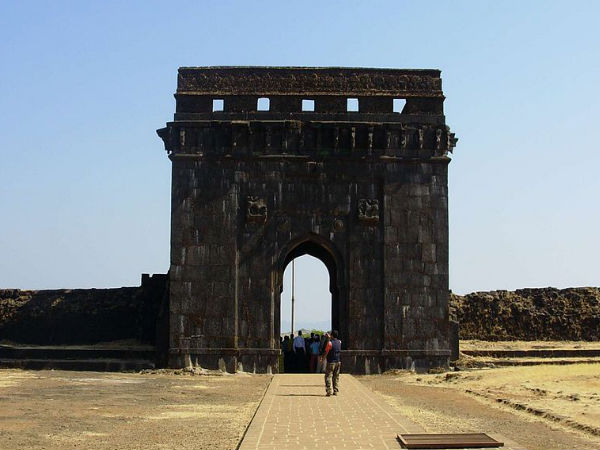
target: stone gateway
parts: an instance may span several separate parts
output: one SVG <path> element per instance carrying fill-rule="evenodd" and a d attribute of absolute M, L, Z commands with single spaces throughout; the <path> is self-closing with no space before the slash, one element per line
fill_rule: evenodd
<path fill-rule="evenodd" d="M 445 123 L 440 71 L 348 68 L 248 67 L 179 68 L 175 119 L 158 131 L 172 163 L 171 261 L 169 275 L 169 363 L 173 368 L 193 365 L 230 371 L 278 372 L 280 303 L 284 269 L 291 260 L 306 253 L 320 259 L 329 271 L 333 328 L 340 330 L 343 372 L 374 373 L 396 368 L 446 366 L 450 354 L 448 300 L 448 164 L 456 139 Z"/>

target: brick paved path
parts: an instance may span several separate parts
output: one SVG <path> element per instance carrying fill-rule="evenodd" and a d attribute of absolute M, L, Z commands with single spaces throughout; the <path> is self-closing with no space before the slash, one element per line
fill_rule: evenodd
<path fill-rule="evenodd" d="M 423 432 L 422 428 L 396 412 L 383 401 L 379 395 L 371 391 L 349 374 L 340 374 L 340 392 L 337 396 L 325 397 L 323 375 L 315 374 L 288 374 L 275 375 L 240 446 L 240 450 L 259 449 L 319 449 L 400 449 L 396 437 L 397 433 L 416 433 Z"/>

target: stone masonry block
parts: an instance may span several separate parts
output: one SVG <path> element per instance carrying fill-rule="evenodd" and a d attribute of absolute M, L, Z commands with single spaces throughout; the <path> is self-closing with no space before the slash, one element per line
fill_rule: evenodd
<path fill-rule="evenodd" d="M 436 244 L 430 243 L 423 243 L 422 245 L 421 243 L 422 257 L 422 261 L 426 263 L 435 263 L 436 261 Z"/>

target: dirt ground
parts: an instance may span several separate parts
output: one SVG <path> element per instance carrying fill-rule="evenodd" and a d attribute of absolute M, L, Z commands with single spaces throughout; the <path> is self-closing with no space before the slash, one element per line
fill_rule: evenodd
<path fill-rule="evenodd" d="M 245 374 L 210 376 L 168 372 L 146 374 L 57 371 L 28 371 L 12 369 L 0 369 L 0 449 L 173 449 L 235 449 L 259 403 L 271 377 Z"/>
<path fill-rule="evenodd" d="M 382 394 L 396 408 L 430 432 L 444 433 L 459 432 L 481 432 L 498 433 L 529 449 L 600 449 L 600 364 L 579 364 L 581 365 L 555 366 L 551 365 L 524 367 L 512 367 L 421 375 L 407 372 L 380 376 L 366 376 L 358 378 L 366 385 Z"/>
<path fill-rule="evenodd" d="M 271 376 L 242 374 L 230 375 L 191 375 L 184 372 L 162 371 L 143 374 L 0 369 L 0 449 L 140 449 L 144 448 L 235 449 L 256 410 Z M 511 448 L 546 449 L 599 449 L 600 442 L 600 364 L 578 364 L 565 366 L 551 365 L 470 370 L 423 375 L 408 372 L 358 377 L 361 382 L 383 395 L 384 399 L 429 432 L 485 432 L 504 436 Z"/>

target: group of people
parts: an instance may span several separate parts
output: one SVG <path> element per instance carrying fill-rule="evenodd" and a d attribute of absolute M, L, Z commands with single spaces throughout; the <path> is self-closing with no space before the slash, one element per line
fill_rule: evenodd
<path fill-rule="evenodd" d="M 337 395 L 339 388 L 339 375 L 341 364 L 341 342 L 338 338 L 338 334 L 337 329 L 320 335 L 312 332 L 310 338 L 303 336 L 302 331 L 298 331 L 296 338 L 292 335 L 280 338 L 280 343 L 282 356 L 281 367 L 285 373 L 325 373 L 326 396 Z"/>

